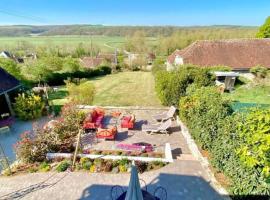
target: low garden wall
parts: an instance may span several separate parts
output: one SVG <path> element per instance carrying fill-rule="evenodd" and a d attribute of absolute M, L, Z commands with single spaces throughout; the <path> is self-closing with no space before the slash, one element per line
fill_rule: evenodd
<path fill-rule="evenodd" d="M 173 161 L 172 153 L 170 144 L 166 142 L 164 152 L 165 150 L 165 158 L 144 157 L 130 156 L 126 156 L 108 155 L 103 155 L 85 154 L 78 154 L 77 156 L 81 158 L 84 157 L 91 158 L 89 159 L 94 159 L 99 158 L 107 160 L 116 160 L 127 159 L 133 161 L 133 160 L 136 161 L 149 162 L 158 161 L 166 163 L 172 163 Z M 63 158 L 70 158 L 74 155 L 71 153 L 47 153 L 47 159 Z"/>

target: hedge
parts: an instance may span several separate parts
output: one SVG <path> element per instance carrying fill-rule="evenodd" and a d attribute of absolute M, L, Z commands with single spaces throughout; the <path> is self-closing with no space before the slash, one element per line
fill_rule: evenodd
<path fill-rule="evenodd" d="M 180 67 L 179 66 L 178 70 L 170 72 L 164 71 L 160 71 L 156 72 L 155 77 L 156 87 L 156 91 L 163 105 L 173 105 L 177 106 L 179 101 L 180 96 L 181 97 L 186 96 L 186 92 L 189 85 L 193 84 L 194 85 L 198 88 L 204 86 L 213 85 L 214 81 L 213 77 L 211 73 L 209 73 L 209 68 L 202 68 L 190 65 L 184 65 Z"/>
<path fill-rule="evenodd" d="M 263 173 L 263 169 L 269 169 L 268 161 L 269 157 L 268 148 L 265 142 L 269 141 L 270 125 L 270 108 L 266 111 L 253 111 L 242 113 L 233 113 L 228 101 L 224 100 L 219 92 L 213 87 L 205 87 L 195 90 L 190 90 L 188 96 L 181 98 L 179 104 L 179 113 L 181 120 L 185 122 L 189 129 L 191 134 L 200 146 L 205 149 L 210 153 L 210 158 L 211 164 L 229 178 L 230 184 L 229 189 L 230 193 L 234 199 L 250 199 L 252 195 L 258 195 L 262 199 L 264 194 L 266 196 L 270 194 L 269 176 L 266 176 L 267 173 Z M 255 155 L 258 162 L 253 163 L 251 166 L 247 164 L 250 158 L 250 154 L 244 154 L 246 149 L 254 151 L 253 155 Z M 251 133 L 247 138 L 247 130 Z M 256 138 L 253 137 L 256 132 Z M 262 152 L 259 155 L 257 151 Z M 261 151 L 263 149 L 268 151 Z"/>
<path fill-rule="evenodd" d="M 69 78 L 92 78 L 92 77 L 104 75 L 111 74 L 111 68 L 106 66 L 102 66 L 95 69 L 90 69 L 81 71 L 69 72 L 62 72 L 64 73 L 57 72 L 50 74 L 46 77 L 44 78 L 46 83 L 50 85 L 61 85 L 66 84 L 63 82 Z"/>

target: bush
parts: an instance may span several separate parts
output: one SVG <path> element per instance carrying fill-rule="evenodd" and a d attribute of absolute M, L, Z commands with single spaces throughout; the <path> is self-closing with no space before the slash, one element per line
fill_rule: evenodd
<path fill-rule="evenodd" d="M 58 164 L 57 168 L 56 166 L 56 171 L 59 172 L 63 172 L 67 170 L 70 166 L 71 165 L 70 161 L 66 160 L 65 160 Z"/>
<path fill-rule="evenodd" d="M 43 142 L 41 138 L 43 135 L 43 131 L 36 130 L 36 132 L 34 133 L 28 131 L 23 133 L 20 135 L 20 139 L 14 146 L 17 158 L 18 158 L 22 161 L 28 163 L 40 162 L 44 160 L 45 160 L 47 151 L 47 145 L 43 145 Z"/>
<path fill-rule="evenodd" d="M 191 130 L 193 137 L 198 141 L 199 141 L 203 148 L 207 149 L 211 148 L 213 141 L 217 135 L 217 131 L 219 124 L 218 125 L 219 120 L 223 120 L 226 116 L 230 114 L 232 111 L 229 106 L 229 102 L 223 100 L 221 95 L 215 87 L 204 87 L 194 91 L 188 96 L 180 99 L 179 107 L 179 111 L 180 117 L 183 121 L 187 123 L 188 126 Z"/>
<path fill-rule="evenodd" d="M 269 145 L 267 140 L 270 129 L 269 121 L 270 111 L 268 110 L 255 111 L 250 113 L 237 113 L 231 114 L 231 110 L 228 104 L 229 102 L 223 100 L 221 95 L 217 92 L 215 88 L 204 88 L 198 89 L 190 87 L 188 91 L 188 96 L 180 99 L 179 113 L 181 118 L 187 125 L 192 135 L 202 148 L 208 150 L 212 165 L 219 171 L 223 172 L 229 179 L 229 192 L 237 197 L 243 197 L 250 195 L 270 195 L 270 189 L 268 169 Z"/>
<path fill-rule="evenodd" d="M 95 89 L 94 85 L 90 82 L 86 82 L 79 85 L 78 85 L 71 83 L 67 83 L 67 88 L 69 95 L 69 96 L 72 100 L 73 101 L 78 104 L 85 105 L 91 105 L 93 102 L 95 93 Z"/>
<path fill-rule="evenodd" d="M 19 80 L 23 79 L 22 78 L 22 77 L 21 73 L 20 68 L 15 61 L 11 60 L 13 59 L 0 58 L 0 66 L 4 69 L 10 74 L 17 78 Z"/>
<path fill-rule="evenodd" d="M 94 165 L 93 164 L 90 168 L 90 173 L 94 173 L 97 172 L 96 166 Z"/>
<path fill-rule="evenodd" d="M 110 68 L 112 67 L 106 66 L 101 66 L 98 68 L 101 72 L 101 75 L 111 74 L 112 69 Z"/>
<path fill-rule="evenodd" d="M 176 71 L 169 72 L 163 71 L 161 71 L 157 72 L 155 77 L 156 83 L 156 90 L 159 97 L 162 103 L 163 104 L 168 106 L 169 105 L 178 105 L 179 99 L 180 98 L 186 96 L 186 91 L 189 85 L 193 84 L 198 88 L 202 87 L 203 86 L 207 86 L 213 84 L 214 82 L 212 79 L 212 75 L 209 73 L 207 69 L 191 66 L 185 65 L 187 66 L 182 66 Z"/>
<path fill-rule="evenodd" d="M 47 172 L 50 171 L 51 167 L 50 166 L 47 162 L 42 162 L 39 167 L 39 171 L 43 172 Z"/>
<path fill-rule="evenodd" d="M 250 72 L 256 76 L 256 77 L 261 78 L 265 78 L 267 76 L 268 70 L 267 68 L 261 66 L 257 66 L 252 68 L 251 67 Z"/>
<path fill-rule="evenodd" d="M 147 163 L 146 162 L 136 161 L 135 160 L 135 164 L 137 168 L 139 173 L 142 173 L 146 171 L 147 167 Z"/>
<path fill-rule="evenodd" d="M 32 94 L 27 95 L 29 94 L 21 93 L 23 94 L 19 94 L 18 97 L 15 98 L 15 102 L 14 107 L 15 107 L 15 111 L 19 118 L 23 120 L 28 120 L 35 119 L 41 117 L 43 109 L 44 109 L 45 105 L 40 96 L 39 96 Z"/>
<path fill-rule="evenodd" d="M 111 161 L 107 161 L 104 169 L 105 172 L 109 172 L 112 171 L 113 166 L 113 162 Z"/>
<path fill-rule="evenodd" d="M 76 140 L 76 137 L 84 119 L 85 119 L 85 113 L 77 110 L 74 104 L 70 103 L 65 105 L 62 109 L 61 118 L 53 123 L 53 127 L 47 127 L 43 125 L 39 127 L 35 127 L 32 132 L 26 132 L 21 135 L 21 139 L 14 145 L 17 157 L 24 162 L 28 163 L 41 162 L 46 159 L 46 153 L 51 152 L 69 153 L 74 151 L 74 147 L 73 145 Z"/>
<path fill-rule="evenodd" d="M 92 165 L 92 163 L 90 159 L 85 157 L 86 158 L 81 158 L 80 161 L 80 163 L 83 169 L 86 170 L 90 170 L 90 168 Z"/>
<path fill-rule="evenodd" d="M 244 123 L 239 123 L 238 128 L 239 136 L 243 141 L 238 149 L 238 153 L 241 161 L 251 168 L 255 168 L 259 170 L 261 174 L 263 174 L 266 179 L 270 182 L 270 140 L 269 136 L 270 132 L 270 109 L 262 110 L 257 109 L 253 110 L 245 116 Z"/>

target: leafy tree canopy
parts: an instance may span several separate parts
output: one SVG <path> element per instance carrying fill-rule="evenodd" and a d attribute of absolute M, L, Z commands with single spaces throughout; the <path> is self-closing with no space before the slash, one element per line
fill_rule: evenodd
<path fill-rule="evenodd" d="M 264 24 L 260 27 L 259 31 L 256 36 L 258 38 L 270 38 L 270 15 L 266 20 Z"/>

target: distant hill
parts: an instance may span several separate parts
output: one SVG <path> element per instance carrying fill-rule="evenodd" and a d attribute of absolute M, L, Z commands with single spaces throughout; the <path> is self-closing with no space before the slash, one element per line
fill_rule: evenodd
<path fill-rule="evenodd" d="M 207 26 L 180 27 L 174 26 L 114 26 L 92 25 L 49 25 L 43 26 L 21 25 L 15 25 L 11 26 L 0 26 L 0 36 L 11 37 L 38 35 L 50 36 L 61 35 L 95 35 L 118 36 L 124 36 L 133 35 L 134 31 L 141 30 L 145 31 L 146 35 L 151 37 L 160 36 L 170 36 L 173 32 L 188 29 L 240 29 L 238 30 L 245 29 L 254 30 L 254 31 L 258 29 L 258 27 L 240 26 L 223 25 Z"/>

